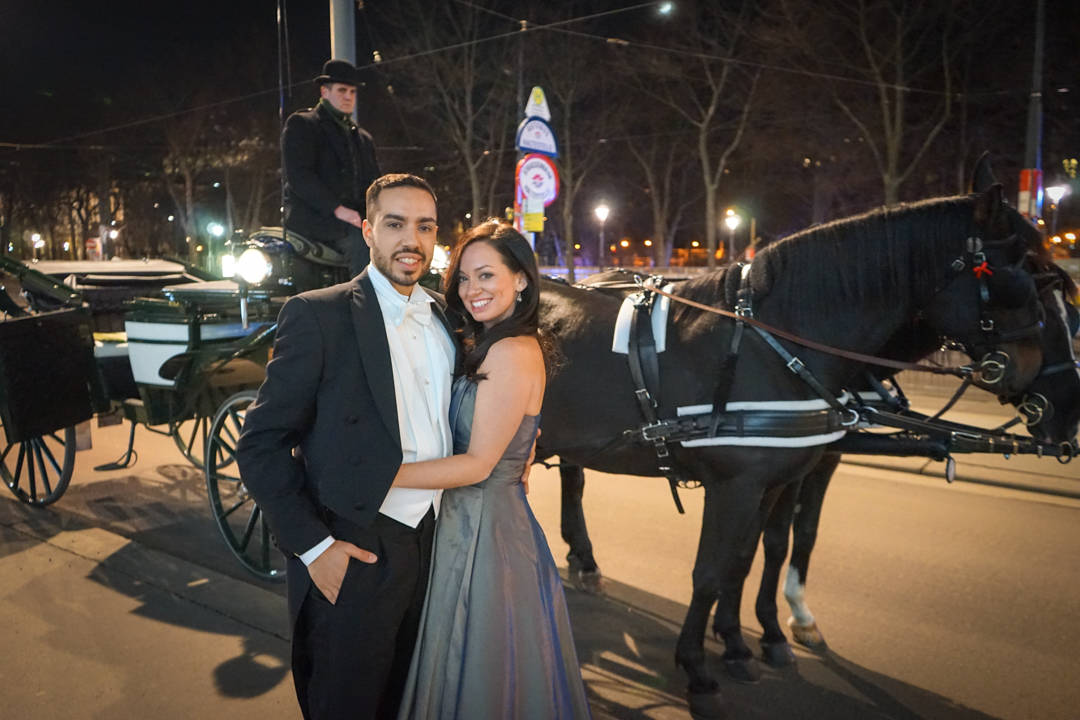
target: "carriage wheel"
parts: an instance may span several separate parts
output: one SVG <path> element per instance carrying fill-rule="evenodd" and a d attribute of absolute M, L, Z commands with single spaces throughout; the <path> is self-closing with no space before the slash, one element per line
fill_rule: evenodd
<path fill-rule="evenodd" d="M 285 563 L 283 555 L 276 549 L 266 518 L 241 480 L 235 461 L 235 451 L 247 408 L 255 399 L 256 391 L 250 390 L 235 394 L 223 403 L 210 425 L 206 453 L 205 473 L 211 509 L 216 523 L 230 550 L 246 569 L 264 580 L 279 582 L 285 580 Z"/>
<path fill-rule="evenodd" d="M 12 492 L 22 501 L 30 505 L 43 506 L 53 503 L 63 495 L 69 485 L 74 467 L 76 447 L 74 426 L 56 432 L 14 443 L 7 443 L 6 438 L 0 448 L 0 476 Z"/>
<path fill-rule="evenodd" d="M 177 447 L 187 460 L 200 469 L 205 468 L 204 455 L 211 418 L 205 415 L 197 415 L 193 418 L 179 422 L 170 422 L 169 431 Z"/>

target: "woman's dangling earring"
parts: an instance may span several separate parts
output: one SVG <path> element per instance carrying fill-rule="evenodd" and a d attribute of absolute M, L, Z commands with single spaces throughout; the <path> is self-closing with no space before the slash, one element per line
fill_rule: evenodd
<path fill-rule="evenodd" d="M 517 295 L 516 300 L 518 303 L 522 302 L 522 292 L 518 291 Z"/>

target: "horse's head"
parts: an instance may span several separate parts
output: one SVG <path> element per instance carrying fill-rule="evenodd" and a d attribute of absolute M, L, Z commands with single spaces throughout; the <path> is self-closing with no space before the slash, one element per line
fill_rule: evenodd
<path fill-rule="evenodd" d="M 1038 274 L 1036 280 L 1040 299 L 1045 309 L 1045 325 L 1041 334 L 1043 365 L 1038 375 L 1024 393 L 1010 397 L 1009 401 L 1017 406 L 1032 435 L 1041 441 L 1054 443 L 1075 442 L 1080 420 L 1080 367 L 1074 352 L 1073 339 L 1080 331 L 1080 312 L 1074 303 L 1077 296 L 1077 288 L 1064 270 L 1052 264 L 1048 271 Z"/>
<path fill-rule="evenodd" d="M 1048 264 L 1037 228 L 1004 202 L 999 184 L 973 197 L 971 231 L 949 266 L 943 285 L 923 311 L 926 320 L 943 335 L 959 343 L 976 364 L 975 384 L 1003 396 L 1014 395 L 1028 386 L 1036 377 L 1042 364 L 1042 336 L 1044 311 L 1036 288 L 1034 273 L 1043 271 Z"/>
<path fill-rule="evenodd" d="M 1002 186 L 993 176 L 987 153 L 977 163 L 973 174 L 970 231 L 962 250 L 950 266 L 945 285 L 925 314 L 944 334 L 957 341 L 977 363 L 976 384 L 1003 397 L 1015 396 L 1035 380 L 1043 363 L 1044 307 L 1036 288 L 1035 276 L 1046 272 L 1051 264 L 1038 229 L 1004 200 Z"/>

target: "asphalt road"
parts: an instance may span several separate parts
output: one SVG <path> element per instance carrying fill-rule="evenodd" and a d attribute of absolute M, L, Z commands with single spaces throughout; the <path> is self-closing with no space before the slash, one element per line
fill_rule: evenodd
<path fill-rule="evenodd" d="M 720 680 L 737 718 L 1073 718 L 1080 704 L 1079 565 L 1074 561 L 1080 536 L 1080 463 L 1063 467 L 1051 459 L 960 458 L 960 481 L 950 486 L 918 459 L 842 465 L 831 487 L 810 572 L 809 600 L 831 649 L 821 656 L 799 650 L 796 668 L 768 671 L 756 686 Z M 168 439 L 138 430 L 139 461 L 132 469 L 96 474 L 91 467 L 119 456 L 127 432 L 122 428 L 94 429 L 94 448 L 80 453 L 72 486 L 54 509 L 41 511 L 19 506 L 5 496 L 0 506 L 0 643 L 8 657 L 0 668 L 0 713 L 3 718 L 102 717 L 296 717 L 288 676 L 283 588 L 255 581 L 233 562 L 210 519 L 200 473 L 186 463 Z M 678 515 L 662 480 L 589 473 L 585 501 L 589 527 L 607 588 L 602 598 L 568 590 L 579 653 L 596 718 L 687 718 L 682 675 L 672 666 L 674 644 L 690 593 L 703 493 L 683 491 L 687 515 Z M 533 475 L 530 500 L 561 566 L 566 549 L 558 535 L 558 474 L 538 468 Z M 742 619 L 754 646 L 757 630 L 752 608 L 760 557 L 749 578 Z M 969 402 L 955 418 L 991 420 L 995 407 Z M 714 667 L 720 647 L 709 640 Z"/>

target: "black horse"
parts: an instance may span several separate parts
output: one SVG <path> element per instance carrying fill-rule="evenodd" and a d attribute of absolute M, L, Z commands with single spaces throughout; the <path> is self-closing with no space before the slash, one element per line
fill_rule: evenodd
<path fill-rule="evenodd" d="M 1038 230 L 1002 201 L 1000 186 L 983 193 L 889 208 L 807 230 L 764 249 L 754 261 L 749 279 L 756 319 L 832 346 L 876 354 L 903 328 L 919 325 L 965 345 L 975 358 L 1001 352 L 1010 360 L 997 384 L 1010 394 L 1022 393 L 1043 365 L 1038 335 L 1040 307 L 1031 273 L 1018 267 L 1025 257 L 1043 252 Z M 768 510 L 786 486 L 799 480 L 822 459 L 823 447 L 706 446 L 673 448 L 673 457 L 685 475 L 704 484 L 705 512 L 693 577 L 693 595 L 676 651 L 676 662 L 688 672 L 691 710 L 703 716 L 724 714 L 717 683 L 707 670 L 703 642 L 709 613 L 720 598 L 738 597 Z M 625 358 L 610 351 L 612 330 L 621 299 L 552 283 L 542 292 L 543 327 L 558 337 L 567 360 L 547 389 L 538 459 L 558 453 L 563 460 L 608 472 L 659 476 L 656 454 L 649 444 L 620 441 L 627 429 L 640 424 L 640 409 L 633 395 Z M 679 407 L 701 405 L 715 397 L 720 362 L 735 326 L 731 320 L 674 302 L 669 319 L 666 350 L 659 358 L 659 416 L 674 417 Z M 745 335 L 728 401 L 812 401 L 816 396 L 757 335 Z M 798 355 L 828 393 L 840 394 L 866 366 L 860 362 L 784 343 L 788 351 Z M 752 655 L 741 634 L 738 617 L 721 602 L 714 623 L 725 642 L 724 662 L 735 675 L 752 675 Z M 722 271 L 684 282 L 675 291 L 679 297 L 713 306 L 726 306 L 726 274 Z"/>
<path fill-rule="evenodd" d="M 796 642 L 815 650 L 824 650 L 826 642 L 805 599 L 810 557 L 816 541 L 825 494 L 841 457 L 839 452 L 828 452 L 805 476 L 800 484 L 789 486 L 780 497 L 769 516 L 763 533 L 764 565 L 756 605 L 756 614 L 763 628 L 763 643 L 783 642 L 783 635 L 777 620 L 776 597 L 781 569 L 787 553 L 789 530 L 791 535 L 791 558 L 783 589 L 792 614 L 787 623 Z M 1080 311 L 1070 300 L 1078 295 L 1076 286 L 1064 270 L 1055 265 L 1036 276 L 1040 300 L 1046 313 L 1041 342 L 1044 360 L 1040 373 L 1024 395 L 1001 399 L 1020 407 L 1031 407 L 1026 421 L 1030 432 L 1037 439 L 1049 444 L 1074 443 L 1080 423 L 1080 371 L 1073 348 L 1073 339 L 1080 330 Z"/>

